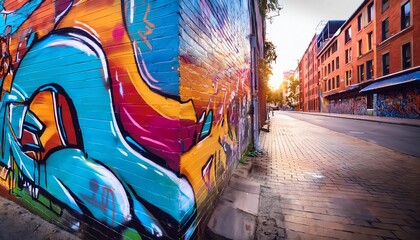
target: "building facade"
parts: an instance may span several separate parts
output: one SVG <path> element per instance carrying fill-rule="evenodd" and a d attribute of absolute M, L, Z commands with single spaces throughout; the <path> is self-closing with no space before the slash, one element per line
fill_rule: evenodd
<path fill-rule="evenodd" d="M 376 38 L 376 56 L 377 64 L 375 69 L 377 78 L 373 84 L 360 91 L 364 93 L 373 100 L 373 105 L 375 113 L 379 116 L 415 118 L 420 118 L 420 47 L 420 2 L 415 0 L 383 0 L 376 4 L 376 27 L 377 31 Z"/>
<path fill-rule="evenodd" d="M 305 84 L 309 83 L 308 82 L 306 68 L 305 68 L 307 60 L 307 56 L 305 53 L 304 55 L 299 62 L 297 69 L 298 74 L 299 78 L 299 110 L 305 111 L 305 107 L 303 106 L 307 105 L 307 103 L 308 99 L 305 97 L 307 94 L 307 92 L 305 92 Z"/>
<path fill-rule="evenodd" d="M 302 111 L 320 111 L 319 107 L 318 88 L 318 76 L 317 47 L 316 36 L 315 34 L 311 41 L 302 58 L 304 61 L 299 61 L 299 69 L 301 69 L 299 78 L 302 79 L 301 89 L 301 93 L 303 96 L 304 101 L 302 105 Z"/>
<path fill-rule="evenodd" d="M 319 77 L 318 87 L 320 86 L 319 96 L 322 100 L 320 108 L 322 112 L 400 117 L 411 118 L 420 118 L 419 85 L 418 72 L 420 49 L 419 45 L 420 37 L 420 18 L 415 13 L 420 13 L 420 3 L 411 0 L 365 0 L 357 9 L 347 21 L 343 22 L 339 28 L 332 37 L 328 38 L 325 44 L 317 44 L 320 46 L 317 58 L 319 63 L 318 69 Z M 319 36 L 331 28 L 328 22 Z M 309 81 L 309 77 L 303 76 L 303 82 Z M 310 104 L 307 97 L 304 104 Z"/>

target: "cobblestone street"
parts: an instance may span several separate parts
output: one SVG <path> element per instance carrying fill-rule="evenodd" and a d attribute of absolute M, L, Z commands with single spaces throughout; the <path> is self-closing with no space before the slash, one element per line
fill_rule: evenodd
<path fill-rule="evenodd" d="M 261 189 L 256 238 L 261 239 L 419 239 L 420 233 L 420 159 L 397 152 L 374 144 L 301 121 L 277 112 L 271 119 L 270 132 L 262 132 L 260 137 L 264 156 L 252 159 L 254 167 L 250 176 L 261 185 Z"/>

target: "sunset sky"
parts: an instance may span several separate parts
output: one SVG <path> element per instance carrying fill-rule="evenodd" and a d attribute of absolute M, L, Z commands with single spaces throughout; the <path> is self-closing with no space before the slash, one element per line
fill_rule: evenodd
<path fill-rule="evenodd" d="M 279 0 L 280 4 L 284 6 L 280 12 L 280 16 L 274 17 L 271 24 L 267 19 L 267 40 L 272 41 L 276 47 L 276 52 L 278 57 L 276 62 L 273 67 L 273 74 L 270 80 L 270 84 L 276 88 L 283 81 L 283 71 L 292 70 L 296 69 L 299 60 L 308 46 L 310 41 L 314 35 L 317 27 L 322 20 L 347 20 L 356 10 L 364 0 Z"/>

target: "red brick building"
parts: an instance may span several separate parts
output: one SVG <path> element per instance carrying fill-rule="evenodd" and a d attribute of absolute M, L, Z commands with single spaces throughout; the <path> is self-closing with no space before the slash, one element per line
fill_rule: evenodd
<path fill-rule="evenodd" d="M 305 67 L 307 59 L 304 53 L 304 55 L 300 61 L 297 69 L 298 70 L 299 82 L 300 82 L 299 87 L 299 106 L 300 106 L 299 110 L 305 111 L 309 111 L 303 106 L 307 105 L 306 103 L 307 101 L 305 89 L 305 85 L 306 85 L 308 81 L 307 78 L 307 74 L 305 71 Z"/>
<path fill-rule="evenodd" d="M 320 94 L 322 85 L 320 84 L 321 74 L 320 61 L 318 57 L 319 53 L 329 42 L 333 37 L 335 32 L 337 31 L 344 21 L 328 21 L 325 26 L 323 30 L 320 34 L 314 35 L 299 64 L 299 79 L 301 79 L 300 89 L 301 93 L 301 99 L 305 100 L 301 104 L 303 111 L 321 111 L 321 103 Z"/>
<path fill-rule="evenodd" d="M 365 114 L 367 107 L 366 97 L 359 96 L 360 87 L 365 86 L 368 82 L 373 80 L 373 67 L 375 47 L 374 40 L 374 9 L 373 0 L 369 1 L 365 1 L 339 29 L 324 48 L 320 51 L 318 56 L 321 62 L 320 69 L 322 76 L 321 85 L 323 89 L 324 106 L 323 111 L 336 113 L 359 114 Z"/>
<path fill-rule="evenodd" d="M 319 109 L 324 112 L 355 114 L 375 114 L 381 116 L 420 118 L 420 100 L 419 96 L 420 64 L 420 16 L 413 13 L 420 13 L 420 2 L 412 0 L 365 0 L 356 10 L 348 20 L 341 24 L 337 31 L 330 31 L 341 21 L 329 21 L 317 38 L 318 53 L 317 57 L 318 67 L 318 81 L 310 81 L 309 75 L 301 75 L 303 86 L 308 82 L 307 91 L 320 87 L 318 96 L 323 100 Z M 309 106 L 312 98 L 303 89 L 305 96 L 303 106 Z M 303 111 L 311 111 L 309 107 Z M 308 58 L 305 51 L 304 59 Z"/>

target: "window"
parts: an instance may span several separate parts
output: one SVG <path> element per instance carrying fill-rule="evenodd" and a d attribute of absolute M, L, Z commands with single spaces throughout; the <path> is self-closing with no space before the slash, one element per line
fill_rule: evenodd
<path fill-rule="evenodd" d="M 345 62 L 346 64 L 350 62 L 352 59 L 352 58 L 351 54 L 352 56 L 351 49 L 350 47 L 349 49 L 345 50 Z"/>
<path fill-rule="evenodd" d="M 352 72 L 353 71 L 350 70 L 346 71 L 346 84 L 347 86 L 351 85 L 352 73 Z"/>
<path fill-rule="evenodd" d="M 333 59 L 332 64 L 332 71 L 336 70 L 335 69 L 335 63 Z"/>
<path fill-rule="evenodd" d="M 385 53 L 387 54 L 382 55 L 382 69 L 383 75 L 385 75 L 389 74 L 390 70 L 390 57 L 389 53 Z"/>
<path fill-rule="evenodd" d="M 329 62 L 328 67 L 328 74 L 330 74 L 331 70 L 331 64 Z"/>
<path fill-rule="evenodd" d="M 339 57 L 336 57 L 336 69 L 339 69 Z"/>
<path fill-rule="evenodd" d="M 332 90 L 331 89 L 331 79 L 328 79 L 328 91 Z"/>
<path fill-rule="evenodd" d="M 389 8 L 389 0 L 382 0 L 382 12 L 383 12 Z"/>
<path fill-rule="evenodd" d="M 369 32 L 367 35 L 368 41 L 367 48 L 368 46 L 368 51 L 372 49 L 373 36 L 373 32 Z"/>
<path fill-rule="evenodd" d="M 332 45 L 331 49 L 332 47 L 332 53 L 335 53 L 338 49 L 338 44 L 336 40 Z"/>
<path fill-rule="evenodd" d="M 336 87 L 339 88 L 340 84 L 340 82 L 339 84 L 340 79 L 338 74 L 336 77 Z"/>
<path fill-rule="evenodd" d="M 349 48 L 349 61 L 352 61 L 352 48 Z"/>
<path fill-rule="evenodd" d="M 324 69 L 324 74 L 325 72 L 324 76 L 328 75 L 327 74 L 327 66 L 325 66 Z"/>
<path fill-rule="evenodd" d="M 364 81 L 364 64 L 362 64 L 358 66 L 358 82 L 360 82 Z"/>
<path fill-rule="evenodd" d="M 345 62 L 346 64 L 349 63 L 348 52 L 350 50 L 346 49 L 348 50 L 345 50 Z"/>
<path fill-rule="evenodd" d="M 359 31 L 361 31 L 362 27 L 362 14 L 360 14 L 357 19 L 358 32 Z"/>
<path fill-rule="evenodd" d="M 369 23 L 373 20 L 374 11 L 374 7 L 373 2 L 370 4 L 369 4 L 367 9 L 368 19 L 367 19 Z"/>
<path fill-rule="evenodd" d="M 366 62 L 366 78 L 367 80 L 372 79 L 373 75 L 373 60 L 370 60 Z"/>
<path fill-rule="evenodd" d="M 333 89 L 337 88 L 335 86 L 335 79 L 333 76 L 331 80 L 332 84 L 332 89 Z"/>
<path fill-rule="evenodd" d="M 352 39 L 351 32 L 351 27 L 350 27 L 346 29 L 345 34 L 345 43 L 347 43 Z"/>
<path fill-rule="evenodd" d="M 382 22 L 382 41 L 387 40 L 385 39 L 389 38 L 389 20 L 388 18 L 383 21 Z"/>
<path fill-rule="evenodd" d="M 362 54 L 362 40 L 359 40 L 358 43 L 358 56 L 361 56 Z"/>
<path fill-rule="evenodd" d="M 405 69 L 410 68 L 411 66 L 411 43 L 405 43 L 407 44 L 402 45 L 402 68 Z"/>
<path fill-rule="evenodd" d="M 410 1 L 407 2 L 401 6 L 401 30 L 402 30 L 410 26 L 410 11 L 411 13 L 410 6 Z"/>

